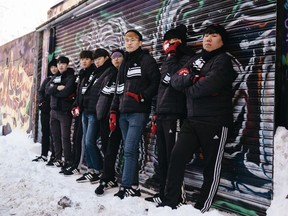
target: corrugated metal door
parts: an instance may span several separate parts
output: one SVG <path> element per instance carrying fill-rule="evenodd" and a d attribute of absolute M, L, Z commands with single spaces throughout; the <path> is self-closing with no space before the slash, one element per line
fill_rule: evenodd
<path fill-rule="evenodd" d="M 75 16 L 56 25 L 56 46 L 55 51 L 56 57 L 63 54 L 69 57 L 74 67 L 79 68 L 79 54 L 81 50 L 86 49 L 94 50 L 99 47 L 109 50 L 124 47 L 123 34 L 126 30 L 134 28 L 140 31 L 144 37 L 144 46 L 149 49 L 161 67 L 161 60 L 163 56 L 161 45 L 163 34 L 172 27 L 182 23 L 188 27 L 189 33 L 189 45 L 193 46 L 195 50 L 199 49 L 201 38 L 200 32 L 208 23 L 219 23 L 224 25 L 231 35 L 231 55 L 235 57 L 234 65 L 239 75 L 234 84 L 235 95 L 233 100 L 234 110 L 235 129 L 232 137 L 226 148 L 223 164 L 223 173 L 214 206 L 243 215 L 264 215 L 272 199 L 272 188 L 273 146 L 275 86 L 276 1 L 251 1 L 247 0 L 241 1 L 228 0 L 220 1 L 192 1 L 184 0 L 158 1 L 154 0 L 148 1 L 132 0 L 134 1 L 122 1 L 101 7 L 80 17 Z M 155 143 L 155 137 L 150 136 L 148 126 L 141 146 L 141 183 L 146 187 L 157 187 L 157 175 L 155 171 L 157 167 L 157 149 Z M 202 183 L 202 171 L 203 161 L 196 155 L 187 168 L 185 179 L 186 189 L 191 200 L 195 198 Z"/>

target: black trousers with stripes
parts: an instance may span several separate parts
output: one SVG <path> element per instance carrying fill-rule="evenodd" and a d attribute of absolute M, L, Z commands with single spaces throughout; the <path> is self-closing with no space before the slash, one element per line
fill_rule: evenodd
<path fill-rule="evenodd" d="M 161 199 L 164 195 L 164 191 L 166 183 L 167 173 L 168 168 L 172 150 L 175 144 L 177 135 L 179 133 L 180 129 L 180 123 L 181 125 L 180 119 L 157 119 L 157 139 L 156 141 L 158 149 L 158 164 L 160 184 L 160 189 L 159 191 Z"/>
<path fill-rule="evenodd" d="M 175 208 L 178 204 L 181 193 L 181 187 L 183 182 L 186 165 L 192 158 L 193 154 L 201 148 L 204 156 L 205 164 L 203 173 L 204 181 L 200 191 L 200 195 L 195 205 L 196 208 L 200 209 L 202 213 L 208 211 L 211 205 L 219 184 L 221 168 L 221 164 L 224 151 L 224 147 L 227 139 L 228 129 L 227 127 L 217 126 L 205 123 L 194 122 L 187 119 L 182 125 L 178 139 L 172 151 L 170 163 L 168 170 L 167 181 L 164 200 L 165 205 Z"/>

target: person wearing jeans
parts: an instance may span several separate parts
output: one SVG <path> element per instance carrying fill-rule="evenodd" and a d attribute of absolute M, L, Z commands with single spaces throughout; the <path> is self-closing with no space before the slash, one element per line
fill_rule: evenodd
<path fill-rule="evenodd" d="M 123 142 L 125 143 L 124 148 L 125 160 L 125 164 L 123 168 L 122 179 L 121 185 L 124 186 L 138 185 L 139 183 L 138 167 L 139 145 L 135 145 L 135 140 L 139 143 L 144 130 L 148 121 L 149 113 L 122 113 L 119 118 L 119 124 L 122 132 Z"/>
<path fill-rule="evenodd" d="M 79 174 L 81 168 L 85 153 L 85 147 L 83 141 L 82 113 L 81 110 L 83 110 L 82 103 L 83 98 L 84 94 L 82 94 L 82 83 L 83 79 L 88 80 L 91 75 L 96 69 L 93 56 L 93 51 L 89 50 L 82 50 L 80 53 L 80 58 L 81 70 L 77 73 L 76 82 L 77 84 L 76 99 L 73 105 L 71 112 L 74 118 L 74 123 L 73 144 L 73 160 L 70 167 L 69 167 L 63 171 L 64 175 L 68 175 Z M 86 178 L 84 179 L 89 181 Z"/>
<path fill-rule="evenodd" d="M 118 117 L 124 145 L 124 165 L 121 184 L 119 190 L 115 195 L 122 199 L 128 196 L 141 196 L 139 187 L 138 174 L 139 143 L 144 129 L 146 126 L 151 108 L 152 99 L 157 93 L 160 78 L 160 74 L 158 66 L 154 58 L 141 48 L 142 44 L 142 35 L 136 30 L 129 30 L 124 34 L 125 46 L 127 52 L 118 72 L 116 90 L 112 103 L 110 111 L 110 129 L 112 133 L 115 130 Z"/>
<path fill-rule="evenodd" d="M 86 161 L 87 164 L 91 164 L 94 169 L 99 171 L 102 170 L 103 163 L 102 156 L 97 146 L 96 146 L 98 135 L 97 131 L 99 131 L 99 121 L 98 121 L 95 113 L 91 113 L 83 111 L 82 116 L 82 120 L 83 134 L 86 136 L 83 136 L 84 142 L 85 143 Z"/>
<path fill-rule="evenodd" d="M 83 79 L 80 85 L 81 93 L 81 97 L 78 109 L 82 112 L 83 141 L 85 148 L 85 155 L 86 161 L 89 171 L 75 181 L 80 182 L 85 182 L 90 181 L 90 183 L 96 183 L 100 180 L 100 176 L 103 168 L 103 158 L 100 150 L 97 145 L 97 139 L 99 136 L 100 130 L 99 121 L 97 118 L 96 109 L 96 105 L 103 85 L 103 81 L 105 77 L 105 71 L 111 67 L 114 67 L 111 62 L 108 51 L 104 49 L 99 48 L 93 53 L 94 63 L 96 66 L 95 70 L 89 71 L 87 75 Z"/>

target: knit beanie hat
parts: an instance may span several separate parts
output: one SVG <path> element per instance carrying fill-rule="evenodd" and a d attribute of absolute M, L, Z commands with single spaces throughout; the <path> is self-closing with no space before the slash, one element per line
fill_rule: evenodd
<path fill-rule="evenodd" d="M 57 61 L 57 63 L 66 63 L 68 66 L 69 62 L 69 59 L 68 58 L 64 56 L 60 56 Z"/>
<path fill-rule="evenodd" d="M 104 57 L 108 56 L 109 57 L 110 56 L 107 50 L 100 48 L 96 49 L 93 56 L 95 60 L 96 59 L 100 57 Z"/>
<path fill-rule="evenodd" d="M 187 29 L 185 25 L 181 24 L 180 25 L 173 29 L 171 29 L 165 33 L 164 37 L 164 41 L 166 40 L 170 40 L 174 38 L 181 39 L 181 40 L 184 45 L 186 45 L 187 37 Z"/>
<path fill-rule="evenodd" d="M 115 57 L 120 57 L 122 55 L 124 58 L 124 51 L 120 49 L 116 49 L 112 51 L 111 55 L 111 59 L 113 59 Z"/>
<path fill-rule="evenodd" d="M 228 33 L 223 26 L 222 26 L 218 24 L 213 24 L 209 25 L 203 32 L 203 35 L 208 34 L 217 34 L 221 35 L 222 40 L 224 45 L 227 45 L 229 41 L 229 37 Z"/>
<path fill-rule="evenodd" d="M 48 66 L 49 70 L 51 66 L 53 66 L 57 67 L 57 61 L 54 57 L 48 64 Z"/>

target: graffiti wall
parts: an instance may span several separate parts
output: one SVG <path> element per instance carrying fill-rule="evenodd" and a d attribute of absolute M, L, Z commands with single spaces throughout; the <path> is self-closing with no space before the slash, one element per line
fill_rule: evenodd
<path fill-rule="evenodd" d="M 280 70 L 282 71 L 281 76 L 282 81 L 281 86 L 281 97 L 279 97 L 278 103 L 281 104 L 281 110 L 280 115 L 277 116 L 281 124 L 287 128 L 288 128 L 288 104 L 287 100 L 288 96 L 288 49 L 287 45 L 288 39 L 288 2 L 287 0 L 283 0 L 282 6 L 283 10 L 283 12 L 281 9 L 281 15 L 279 16 L 279 20 L 280 24 L 283 28 L 280 34 L 280 31 L 279 34 L 279 41 L 280 41 L 279 45 L 280 45 L 279 49 L 281 49 L 281 55 L 279 61 L 282 64 L 279 64 Z"/>
<path fill-rule="evenodd" d="M 201 32 L 209 23 L 220 23 L 229 31 L 231 40 L 229 52 L 234 60 L 234 69 L 238 72 L 238 76 L 233 85 L 234 91 L 234 129 L 233 134 L 226 146 L 223 164 L 223 173 L 214 206 L 218 208 L 231 211 L 243 215 L 265 215 L 265 211 L 269 206 L 272 198 L 273 148 L 274 126 L 275 81 L 276 41 L 276 16 L 277 0 L 263 0 L 259 1 L 241 0 L 237 1 L 231 0 L 220 1 L 208 0 L 154 0 L 146 1 L 134 0 L 117 2 L 78 17 L 74 16 L 55 26 L 55 49 L 50 52 L 49 56 L 65 55 L 70 58 L 71 66 L 79 70 L 79 54 L 81 50 L 86 49 L 94 50 L 100 47 L 109 50 L 124 47 L 123 34 L 129 29 L 135 28 L 143 34 L 144 38 L 143 43 L 157 61 L 160 67 L 164 56 L 162 50 L 162 38 L 167 30 L 180 24 L 185 24 L 188 29 L 188 44 L 197 52 L 201 47 Z M 149 122 L 141 142 L 140 155 L 140 178 L 143 186 L 157 190 L 157 146 L 154 138 L 150 133 Z M 197 195 L 203 180 L 202 176 L 203 162 L 197 154 L 187 166 L 185 178 L 185 188 L 192 202 Z M 119 160 L 118 167 L 121 172 L 121 160 Z"/>
<path fill-rule="evenodd" d="M 35 41 L 35 33 L 31 33 L 6 44 L 0 47 L 0 99 L 0 116 L 2 119 L 3 125 L 9 124 L 13 128 L 20 128 L 30 133 L 32 127 L 31 122 L 31 110 L 32 106 L 31 101 L 31 94 L 33 86 L 34 61 Z"/>

